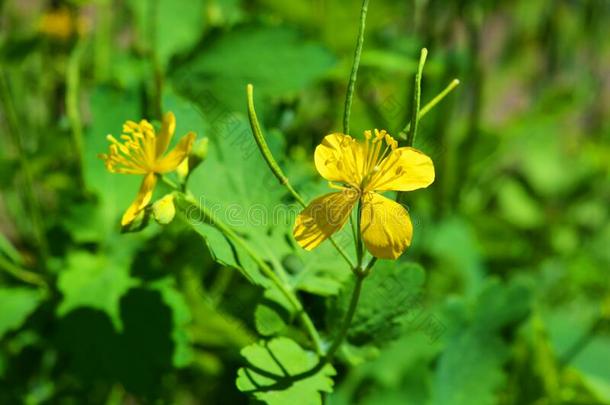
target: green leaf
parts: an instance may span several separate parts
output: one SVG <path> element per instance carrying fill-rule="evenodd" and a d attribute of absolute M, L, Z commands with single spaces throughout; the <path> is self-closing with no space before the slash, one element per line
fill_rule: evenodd
<path fill-rule="evenodd" d="M 307 41 L 297 32 L 291 29 L 279 27 L 245 27 L 222 36 L 199 54 L 188 64 L 178 71 L 174 77 L 179 89 L 204 107 L 204 111 L 216 110 L 217 115 L 219 107 L 206 96 L 213 95 L 214 101 L 218 101 L 229 111 L 244 111 L 246 84 L 253 83 L 260 97 L 275 96 L 284 96 L 299 91 L 326 74 L 334 62 L 334 57 L 322 47 Z"/>
<path fill-rule="evenodd" d="M 312 251 L 307 251 L 297 246 L 297 255 L 288 257 L 293 276 L 291 278 L 291 283 L 296 289 L 321 296 L 333 296 L 338 294 L 342 288 L 345 282 L 349 279 L 352 274 L 350 269 L 346 262 L 332 245 L 330 241 L 326 241 Z M 346 251 L 350 251 L 352 238 L 348 223 L 343 230 L 335 235 L 335 239 L 341 245 L 343 245 Z M 348 240 L 347 246 L 340 242 Z"/>
<path fill-rule="evenodd" d="M 170 93 L 165 96 L 165 109 L 174 111 L 177 117 L 177 133 L 195 131 L 199 137 L 207 136 L 209 140 L 208 155 L 205 162 L 192 173 L 189 182 L 189 187 L 197 200 L 211 210 L 218 219 L 229 226 L 239 235 L 280 275 L 286 268 L 285 279 L 293 288 L 322 296 L 336 295 L 351 273 L 348 267 L 330 243 L 326 242 L 312 252 L 307 252 L 299 247 L 292 241 L 292 229 L 295 218 L 301 208 L 294 203 L 285 203 L 287 191 L 270 172 L 255 143 L 248 123 L 241 115 L 229 113 L 214 116 L 214 111 L 199 111 L 193 104 Z M 251 282 L 266 287 L 268 283 L 249 254 L 240 246 L 212 226 L 201 222 L 202 217 L 188 207 L 184 217 L 194 230 L 203 236 L 215 261 L 238 270 Z M 283 149 L 283 137 L 276 131 L 269 131 L 269 147 L 280 156 Z M 337 235 L 342 240 L 352 241 L 348 229 Z"/>
<path fill-rule="evenodd" d="M 281 292 L 276 287 L 270 287 L 264 291 L 263 298 L 257 306 L 255 310 L 255 325 L 257 330 L 261 335 L 266 336 L 274 335 L 282 331 L 290 321 L 294 315 L 294 311 L 292 306 Z"/>
<path fill-rule="evenodd" d="M 190 103 L 169 94 L 165 100 L 166 109 L 176 112 L 178 131 L 194 130 L 200 138 L 205 134 L 209 137 L 209 147 L 206 161 L 190 175 L 189 188 L 199 203 L 205 206 L 215 218 L 232 229 L 259 255 L 270 263 L 277 270 L 281 265 L 283 257 L 293 251 L 286 238 L 286 230 L 292 220 L 289 215 L 292 211 L 290 206 L 280 203 L 286 191 L 271 174 L 259 153 L 252 136 L 248 122 L 241 115 L 230 115 L 225 120 L 215 121 L 212 126 L 203 115 Z M 205 218 L 195 210 L 186 208 L 185 218 L 192 227 L 203 236 L 215 260 L 220 263 L 237 269 L 254 284 L 266 286 L 268 282 L 248 252 L 239 244 L 230 239 L 216 228 L 204 222 Z"/>
<path fill-rule="evenodd" d="M 494 335 L 480 333 L 472 329 L 468 329 L 451 340 L 443 352 L 436 373 L 434 387 L 433 404 L 474 404 L 481 405 L 498 403 L 495 393 L 498 386 L 503 382 L 505 378 L 502 366 L 508 355 L 508 348 L 500 338 Z"/>
<path fill-rule="evenodd" d="M 192 320 L 190 309 L 183 295 L 176 289 L 174 278 L 169 277 L 156 281 L 149 286 L 152 290 L 156 290 L 160 293 L 164 303 L 169 307 L 172 313 L 171 319 L 173 323 L 172 332 L 172 338 L 174 343 L 173 362 L 174 367 L 179 368 L 188 366 L 192 360 L 193 355 L 190 344 L 191 340 L 187 328 L 190 324 Z"/>
<path fill-rule="evenodd" d="M 271 405 L 281 405 L 289 403 L 296 403 L 306 405 L 313 405 L 322 404 L 320 392 L 332 393 L 333 383 L 332 377 L 337 373 L 329 363 L 317 370 L 319 359 L 314 353 L 306 351 L 292 340 L 284 337 L 278 337 L 267 342 L 263 341 L 246 347 L 241 351 L 242 356 L 248 361 L 248 365 L 239 369 L 236 384 L 239 390 L 250 394 L 259 400 Z"/>
<path fill-rule="evenodd" d="M 582 300 L 575 300 L 566 305 L 549 308 L 549 311 L 544 313 L 544 318 L 548 326 L 551 346 L 560 357 L 572 351 L 577 344 L 590 332 L 599 314 L 599 303 Z M 581 374 L 584 383 L 592 393 L 605 402 L 610 402 L 610 368 L 607 361 L 599 361 L 610 357 L 610 339 L 602 333 L 596 333 L 589 339 L 569 362 L 570 369 L 578 370 Z"/>
<path fill-rule="evenodd" d="M 482 250 L 477 239 L 473 228 L 471 224 L 463 219 L 458 217 L 449 217 L 440 222 L 434 231 L 427 234 L 426 246 L 430 254 L 438 260 L 446 272 L 452 271 L 456 273 L 460 276 L 460 282 L 463 283 L 463 289 L 468 296 L 475 297 L 480 290 L 483 282 L 484 267 L 482 254 Z"/>
<path fill-rule="evenodd" d="M 0 287 L 0 340 L 7 332 L 20 328 L 30 314 L 33 313 L 42 299 L 42 295 L 40 291 L 32 289 L 17 287 Z"/>
<path fill-rule="evenodd" d="M 129 261 L 116 256 L 109 257 L 101 253 L 95 255 L 82 251 L 76 251 L 68 254 L 66 267 L 60 274 L 58 280 L 58 288 L 63 293 L 63 298 L 57 310 L 58 316 L 64 316 L 75 308 L 88 307 L 102 310 L 109 316 L 117 330 L 121 330 L 122 326 L 120 315 L 120 299 L 130 288 L 138 284 L 138 281 L 129 275 Z"/>
<path fill-rule="evenodd" d="M 544 219 L 542 208 L 532 196 L 528 194 L 524 187 L 516 181 L 511 179 L 506 179 L 499 187 L 498 203 L 502 214 L 510 223 L 520 228 L 531 229 L 539 226 L 543 223 Z"/>
<path fill-rule="evenodd" d="M 130 0 L 128 4 L 135 13 L 140 41 L 153 47 L 161 66 L 166 67 L 172 56 L 189 50 L 197 43 L 203 34 L 204 28 L 205 3 L 201 0 L 159 0 L 154 2 L 143 0 Z"/>
<path fill-rule="evenodd" d="M 525 319 L 531 308 L 531 291 L 527 285 L 518 281 L 506 285 L 494 280 L 488 283 L 476 299 L 468 305 L 461 302 L 452 303 L 447 344 L 438 362 L 433 385 L 433 404 L 494 404 L 498 402 L 497 393 L 498 387 L 506 381 L 503 368 L 508 358 L 509 348 L 501 333 L 504 328 L 515 328 L 514 324 Z"/>
<path fill-rule="evenodd" d="M 371 343 L 380 344 L 396 338 L 400 335 L 404 324 L 419 316 L 421 303 L 420 290 L 424 281 L 425 273 L 422 267 L 415 263 L 403 263 L 391 261 L 379 261 L 373 269 L 371 274 L 364 282 L 359 304 L 348 333 L 348 340 L 357 346 Z M 344 318 L 345 312 L 348 308 L 353 288 L 354 280 L 349 281 L 339 296 L 331 313 L 329 323 L 334 324 Z"/>

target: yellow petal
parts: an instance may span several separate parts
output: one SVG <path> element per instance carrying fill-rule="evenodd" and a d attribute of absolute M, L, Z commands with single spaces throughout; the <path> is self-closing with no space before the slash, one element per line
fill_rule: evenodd
<path fill-rule="evenodd" d="M 429 186 L 435 180 L 435 172 L 432 160 L 426 155 L 417 149 L 408 147 L 402 147 L 393 151 L 379 164 L 377 173 L 373 175 L 367 187 L 367 191 L 385 191 L 389 190 L 402 191 L 409 191 Z"/>
<path fill-rule="evenodd" d="M 364 195 L 362 203 L 361 218 L 361 233 L 365 244 L 369 252 L 374 256 L 381 259 L 397 259 L 411 243 L 413 230 L 411 221 L 407 211 L 402 205 L 379 194 L 370 192 Z"/>
<path fill-rule="evenodd" d="M 175 170 L 178 166 L 188 155 L 192 147 L 196 134 L 190 131 L 188 134 L 181 138 L 176 147 L 165 156 L 158 161 L 155 168 L 155 172 L 160 173 L 166 173 Z"/>
<path fill-rule="evenodd" d="M 152 197 L 153 191 L 157 181 L 157 176 L 153 173 L 149 173 L 144 177 L 136 198 L 129 207 L 124 214 L 121 221 L 121 226 L 126 226 L 134 220 L 142 209 L 149 203 Z"/>
<path fill-rule="evenodd" d="M 176 120 L 174 114 L 171 112 L 169 112 L 164 115 L 160 132 L 156 138 L 156 143 L 155 150 L 157 159 L 165 153 L 170 144 L 175 131 Z"/>
<path fill-rule="evenodd" d="M 310 203 L 297 217 L 293 231 L 293 235 L 300 246 L 307 250 L 311 250 L 316 247 L 334 233 L 341 229 L 347 220 L 352 209 L 358 198 L 358 193 L 352 190 L 345 190 L 340 192 L 330 193 L 317 198 Z"/>
<path fill-rule="evenodd" d="M 360 184 L 363 175 L 364 157 L 362 147 L 359 143 L 350 136 L 339 133 L 333 133 L 325 137 L 320 145 L 316 147 L 314 158 L 316 167 L 321 176 L 330 181 L 341 182 L 352 185 L 356 187 Z"/>

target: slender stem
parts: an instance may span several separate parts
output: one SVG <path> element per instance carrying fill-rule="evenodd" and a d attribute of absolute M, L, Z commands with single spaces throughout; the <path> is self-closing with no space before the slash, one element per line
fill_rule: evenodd
<path fill-rule="evenodd" d="M 259 123 L 254 105 L 253 88 L 252 84 L 247 84 L 247 100 L 248 114 L 251 128 L 258 147 L 265 161 L 273 174 L 278 180 L 280 184 L 287 188 L 290 193 L 303 208 L 307 206 L 306 202 L 298 192 L 294 189 L 289 180 L 282 170 L 273 156 L 267 144 Z M 335 248 L 352 269 L 354 266 L 344 249 L 335 240 L 332 236 L 329 239 Z"/>
<path fill-rule="evenodd" d="M 102 83 L 108 80 L 111 61 L 111 44 L 113 44 L 112 35 L 115 33 L 112 29 L 114 6 L 111 1 L 96 2 L 96 19 L 95 28 L 93 34 L 93 71 L 95 83 Z"/>
<path fill-rule="evenodd" d="M 256 142 L 262 154 L 265 161 L 276 178 L 277 178 L 281 185 L 285 186 L 291 194 L 301 206 L 306 206 L 305 202 L 292 186 L 273 156 L 262 133 L 255 109 L 253 97 L 253 84 L 247 84 L 247 105 L 249 121 Z"/>
<path fill-rule="evenodd" d="M 75 152 L 75 158 L 78 168 L 78 180 L 81 192 L 85 190 L 85 185 L 83 177 L 83 147 L 82 124 L 81 116 L 78 101 L 79 103 L 80 69 L 82 56 L 87 42 L 84 38 L 79 38 L 77 43 L 69 58 L 66 73 L 67 92 L 66 99 L 66 109 L 72 131 L 72 136 Z"/>
<path fill-rule="evenodd" d="M 149 2 L 148 29 L 147 35 L 148 35 L 147 51 L 151 65 L 153 78 L 152 93 L 152 103 L 153 115 L 159 119 L 162 119 L 163 114 L 162 109 L 162 100 L 164 76 L 163 68 L 160 63 L 158 51 L 158 40 L 157 22 L 159 18 L 159 0 L 153 0 Z"/>
<path fill-rule="evenodd" d="M 430 111 L 441 101 L 454 89 L 461 83 L 458 79 L 453 79 L 448 86 L 430 101 L 421 108 L 418 115 L 418 120 L 420 120 Z M 411 121 L 404 128 L 404 129 L 399 132 L 398 137 L 402 139 L 406 140 L 411 128 Z"/>
<path fill-rule="evenodd" d="M 356 224 L 354 221 L 353 217 L 353 213 L 351 213 L 349 218 L 352 235 L 354 241 L 356 253 L 358 256 L 358 249 L 357 242 L 358 238 L 357 233 Z M 353 268 L 355 266 L 349 266 Z"/>
<path fill-rule="evenodd" d="M 352 68 L 346 94 L 344 110 L 343 125 L 343 132 L 348 135 L 350 132 L 349 124 L 353 97 L 362 50 L 364 39 L 364 35 L 367 12 L 368 12 L 368 0 L 363 0 L 361 10 L 359 32 L 353 60 Z"/>
<path fill-rule="evenodd" d="M 417 72 L 414 81 L 414 91 L 413 106 L 411 118 L 411 124 L 407 139 L 407 146 L 412 146 L 414 142 L 417 132 L 418 126 L 420 105 L 421 93 L 421 81 L 422 77 L 423 69 L 427 56 L 428 52 L 426 48 L 422 48 Z"/>
<path fill-rule="evenodd" d="M 361 293 L 363 282 L 367 275 L 363 272 L 356 272 L 356 279 L 349 306 L 340 330 L 327 352 L 322 361 L 324 364 L 332 361 L 333 357 L 345 338 L 353 320 Z"/>
<path fill-rule="evenodd" d="M 357 265 L 353 269 L 354 272 L 360 271 L 362 265 L 364 253 L 361 234 L 360 230 L 361 228 L 361 221 L 362 203 L 361 199 L 358 200 L 357 215 L 356 249 L 357 251 Z"/>
<path fill-rule="evenodd" d="M 228 267 L 222 267 L 218 272 L 212 284 L 209 289 L 209 293 L 211 301 L 215 306 L 221 301 L 222 297 L 230 284 L 232 279 L 235 272 Z"/>
<path fill-rule="evenodd" d="M 376 257 L 372 257 L 372 258 L 362 272 L 366 276 L 369 274 L 373 267 L 376 263 L 378 259 Z"/>
<path fill-rule="evenodd" d="M 45 280 L 39 274 L 26 270 L 4 258 L 1 254 L 0 257 L 0 268 L 8 273 L 14 277 L 26 283 L 36 285 L 47 289 L 48 286 Z"/>
<path fill-rule="evenodd" d="M 169 186 L 171 188 L 175 189 L 175 190 L 183 192 L 182 187 L 177 184 L 176 183 L 165 176 L 163 175 L 158 175 L 162 182 Z"/>
<path fill-rule="evenodd" d="M 320 356 L 323 352 L 321 339 L 311 319 L 296 296 L 288 285 L 287 286 L 249 244 L 229 227 L 219 220 L 203 205 L 199 203 L 191 196 L 184 195 L 186 201 L 200 211 L 209 224 L 215 227 L 249 255 L 269 280 L 275 285 L 291 304 L 294 308 L 300 321 L 310 336 L 317 352 Z"/>

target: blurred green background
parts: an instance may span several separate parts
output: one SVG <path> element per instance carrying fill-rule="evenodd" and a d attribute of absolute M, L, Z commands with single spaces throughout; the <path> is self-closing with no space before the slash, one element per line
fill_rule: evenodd
<path fill-rule="evenodd" d="M 233 269 L 217 262 L 197 232 L 178 219 L 165 228 L 152 223 L 141 233 L 120 234 L 119 219 L 137 191 L 139 178 L 108 174 L 96 155 L 107 150 L 106 134 L 118 134 L 125 119 L 159 119 L 161 110 L 176 112 L 179 136 L 192 129 L 210 141 L 210 157 L 194 173 L 190 187 L 213 202 L 246 210 L 257 204 L 291 204 L 258 155 L 245 120 L 245 83 L 255 85 L 257 108 L 273 150 L 295 185 L 310 199 L 326 189 L 312 166 L 313 149 L 325 134 L 340 130 L 344 99 L 358 27 L 360 2 L 333 0 L 115 0 L 81 1 L 1 0 L 0 15 L 0 404 L 240 404 L 250 400 L 235 388 L 235 372 L 243 363 L 238 351 L 261 335 L 260 291 Z M 397 264 L 383 263 L 365 287 L 362 308 L 337 365 L 334 393 L 324 396 L 328 404 L 610 404 L 610 370 L 610 2 L 604 0 L 420 1 L 371 0 L 351 126 L 354 136 L 369 128 L 384 128 L 396 135 L 409 119 L 412 79 L 421 46 L 430 52 L 423 79 L 423 102 L 428 101 L 456 77 L 462 84 L 422 121 L 415 146 L 434 158 L 437 179 L 431 187 L 406 196 L 414 224 L 414 243 Z M 337 325 L 332 310 L 342 301 L 346 275 L 333 269 L 331 253 L 326 269 L 299 287 L 304 304 L 325 336 L 331 336 Z M 287 243 L 291 223 L 266 226 L 275 259 L 296 277 L 305 254 Z M 422 266 L 408 281 L 385 277 L 413 260 Z M 248 224 L 234 224 L 239 233 L 252 234 Z"/>

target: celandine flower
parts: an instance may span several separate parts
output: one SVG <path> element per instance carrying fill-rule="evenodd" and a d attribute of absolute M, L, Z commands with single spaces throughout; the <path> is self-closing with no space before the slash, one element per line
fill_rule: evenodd
<path fill-rule="evenodd" d="M 329 186 L 341 190 L 316 198 L 298 215 L 293 231 L 294 236 L 300 246 L 310 251 L 343 227 L 356 203 L 361 201 L 360 220 L 360 231 L 366 247 L 373 256 L 383 259 L 397 259 L 411 243 L 413 230 L 408 212 L 402 205 L 379 194 L 385 191 L 410 191 L 429 186 L 434 180 L 435 175 L 433 163 L 429 157 L 416 149 L 409 147 L 397 147 L 397 142 L 385 131 L 375 130 L 374 137 L 371 131 L 365 131 L 365 143 L 359 142 L 348 135 L 337 133 L 327 135 L 315 151 L 315 164 L 320 175 L 331 182 Z"/>
<path fill-rule="evenodd" d="M 123 215 L 121 223 L 123 227 L 132 222 L 150 201 L 157 181 L 157 175 L 174 171 L 187 157 L 192 147 L 196 135 L 192 131 L 181 138 L 173 150 L 166 154 L 175 130 L 175 115 L 169 111 L 163 118 L 160 134 L 156 134 L 152 125 L 147 120 L 142 120 L 138 123 L 128 120 L 123 126 L 123 134 L 120 136 L 122 143 L 111 135 L 106 136 L 111 143 L 108 154 L 100 154 L 99 157 L 104 160 L 107 170 L 114 173 L 145 175 L 136 198 Z"/>

